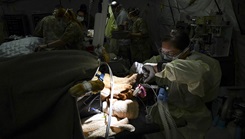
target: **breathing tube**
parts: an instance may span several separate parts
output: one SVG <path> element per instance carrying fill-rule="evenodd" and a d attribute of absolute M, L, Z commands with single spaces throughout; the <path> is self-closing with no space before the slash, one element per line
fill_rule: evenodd
<path fill-rule="evenodd" d="M 177 135 L 178 135 L 177 127 L 174 120 L 171 115 L 169 111 L 168 105 L 167 100 L 168 102 L 168 91 L 167 93 L 168 87 L 161 87 L 159 88 L 158 86 L 146 84 L 139 84 L 136 88 L 133 94 L 135 95 L 133 96 L 145 97 L 145 88 L 151 88 L 154 93 L 156 98 L 157 98 L 156 103 L 151 106 L 146 107 L 146 111 L 147 113 L 145 117 L 146 119 L 146 123 L 151 123 L 153 122 L 153 118 L 151 114 L 152 110 L 155 106 L 157 106 L 160 116 L 161 120 L 161 124 L 162 124 L 164 129 L 163 129 L 166 139 L 179 139 Z M 158 96 L 157 94 L 155 90 L 158 90 Z"/>
<path fill-rule="evenodd" d="M 112 71 L 110 67 L 106 62 L 102 62 L 99 60 L 98 59 L 99 63 L 99 66 L 96 71 L 93 77 L 97 76 L 99 80 L 103 81 L 104 75 L 103 73 L 99 75 L 98 76 L 98 72 L 100 68 L 102 65 L 106 65 L 108 67 L 110 78 L 110 87 L 111 85 L 110 92 L 110 98 L 112 101 L 113 97 L 113 90 L 114 90 L 113 86 L 114 84 L 113 75 Z M 112 103 L 110 103 L 109 109 L 109 113 L 107 125 L 106 129 L 105 138 L 108 139 L 109 139 L 109 132 L 111 123 L 112 111 Z M 81 99 L 85 96 L 89 96 L 94 94 L 93 93 L 92 91 L 88 91 L 90 89 L 87 89 L 87 91 L 83 96 L 77 98 L 77 101 Z M 85 81 L 81 84 L 83 84 L 84 88 L 91 88 L 91 84 L 90 86 L 87 81 Z M 101 103 L 101 98 L 100 100 L 100 105 Z M 93 103 L 88 104 L 90 105 Z"/>
<path fill-rule="evenodd" d="M 168 94 L 166 86 L 165 88 L 161 88 L 160 87 L 157 101 L 158 105 L 158 108 L 162 122 L 164 128 L 166 139 L 177 139 L 177 127 L 174 120 L 173 119 L 169 111 L 167 100 L 168 98 Z"/>
<path fill-rule="evenodd" d="M 106 65 L 108 67 L 110 78 L 110 87 L 111 85 L 110 92 L 110 100 L 113 100 L 113 93 L 114 89 L 113 85 L 114 87 L 113 73 L 109 65 L 105 62 L 98 61 L 100 62 L 100 65 L 97 69 L 94 76 L 96 76 L 97 73 L 102 65 Z M 106 128 L 105 139 L 109 139 L 110 138 L 109 135 L 110 127 L 111 123 L 112 111 L 112 103 L 110 103 L 109 109 L 109 113 L 108 120 Z M 103 75 L 98 78 L 101 79 L 102 79 L 104 75 L 102 74 Z"/>
<path fill-rule="evenodd" d="M 113 93 L 114 89 L 113 85 L 114 85 L 113 75 L 112 71 L 110 67 L 107 63 L 102 63 L 106 65 L 107 65 L 109 71 L 110 77 L 110 86 L 111 84 L 110 93 L 110 100 L 113 100 Z M 105 138 L 108 139 L 109 139 L 109 132 L 111 123 L 112 111 L 112 103 L 110 103 L 109 110 L 109 114 L 108 121 L 106 129 Z"/>

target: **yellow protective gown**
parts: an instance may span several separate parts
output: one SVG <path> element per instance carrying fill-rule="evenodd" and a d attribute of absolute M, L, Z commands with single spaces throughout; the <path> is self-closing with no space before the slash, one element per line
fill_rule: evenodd
<path fill-rule="evenodd" d="M 105 30 L 105 36 L 107 39 L 107 44 L 106 48 L 107 52 L 116 54 L 117 55 L 119 49 L 117 45 L 117 40 L 112 38 L 112 31 L 118 30 L 117 29 L 118 27 L 116 22 L 115 17 L 112 10 L 111 6 L 109 6 L 108 10 L 110 17 L 108 18 Z"/>
<path fill-rule="evenodd" d="M 112 36 L 112 31 L 113 31 L 117 30 L 117 26 L 115 18 L 111 7 L 110 5 L 108 8 L 109 15 L 110 15 L 108 19 L 107 18 L 107 22 L 105 30 L 105 35 L 107 38 L 111 38 Z"/>
<path fill-rule="evenodd" d="M 172 116 L 176 119 L 181 119 L 187 121 L 187 126 L 178 129 L 183 136 L 187 139 L 203 139 L 208 129 L 211 125 L 211 115 L 205 104 L 205 103 L 210 101 L 214 99 L 218 94 L 219 90 L 219 86 L 221 78 L 221 71 L 220 66 L 218 61 L 212 58 L 200 53 L 194 52 L 184 60 L 178 59 L 166 64 L 165 69 L 158 73 L 156 73 L 156 81 L 159 86 L 167 85 L 169 88 L 169 97 L 168 102 L 169 106 L 169 110 Z M 144 62 L 150 62 L 152 63 L 159 62 L 161 56 L 156 56 Z"/>

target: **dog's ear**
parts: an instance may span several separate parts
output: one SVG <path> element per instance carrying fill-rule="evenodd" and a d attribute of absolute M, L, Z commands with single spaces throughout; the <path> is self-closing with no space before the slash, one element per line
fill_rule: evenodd
<path fill-rule="evenodd" d="M 117 99 L 121 100 L 132 99 L 133 98 L 133 94 L 132 90 L 126 90 L 117 95 Z"/>
<path fill-rule="evenodd" d="M 127 98 L 126 94 L 121 93 L 117 95 L 117 99 L 122 100 L 126 100 Z"/>

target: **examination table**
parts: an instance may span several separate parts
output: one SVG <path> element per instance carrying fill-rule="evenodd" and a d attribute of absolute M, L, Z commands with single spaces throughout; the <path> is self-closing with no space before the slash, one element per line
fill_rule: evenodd
<path fill-rule="evenodd" d="M 80 139 L 84 138 L 82 132 L 76 100 L 67 92 L 69 88 L 77 82 L 83 80 L 90 80 L 94 74 L 98 65 L 97 57 L 87 52 L 72 50 L 60 50 L 56 51 L 31 53 L 31 54 L 9 58 L 1 58 L 0 61 L 0 136 L 1 139 L 66 139 Z M 160 130 L 156 124 L 146 124 L 144 121 L 144 116 L 143 111 L 138 118 L 129 122 L 136 127 L 135 132 L 122 132 L 116 135 L 115 138 L 137 138 L 145 134 Z"/>

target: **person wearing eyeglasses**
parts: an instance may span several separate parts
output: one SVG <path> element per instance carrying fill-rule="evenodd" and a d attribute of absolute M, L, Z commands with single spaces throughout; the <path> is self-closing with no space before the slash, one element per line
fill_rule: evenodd
<path fill-rule="evenodd" d="M 207 104 L 211 104 L 209 103 L 216 98 L 219 92 L 219 87 L 222 73 L 219 62 L 213 58 L 206 55 L 191 50 L 190 45 L 190 40 L 188 34 L 180 30 L 172 30 L 169 35 L 165 36 L 162 40 L 162 44 L 159 50 L 160 54 L 151 58 L 147 60 L 142 63 L 136 62 L 132 65 L 131 70 L 133 72 L 144 75 L 144 83 L 151 83 L 155 82 L 158 86 L 162 87 L 164 86 L 168 88 L 168 104 L 170 113 L 175 120 L 176 121 L 185 121 L 186 125 L 177 129 L 185 139 L 204 139 L 206 133 L 211 125 L 212 117 Z"/>

